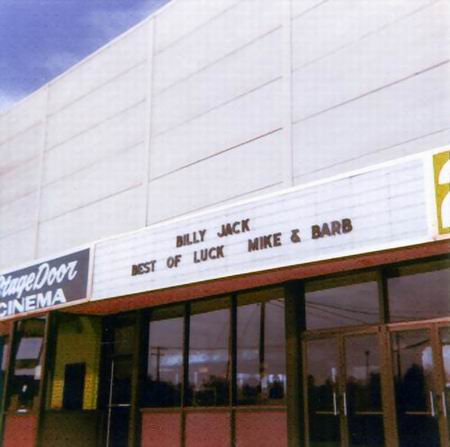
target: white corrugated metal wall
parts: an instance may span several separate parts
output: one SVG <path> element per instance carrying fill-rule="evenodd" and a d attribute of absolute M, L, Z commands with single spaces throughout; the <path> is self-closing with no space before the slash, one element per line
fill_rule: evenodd
<path fill-rule="evenodd" d="M 450 3 L 445 0 L 175 0 L 169 5 L 0 116 L 0 269 L 88 242 L 244 197 L 309 181 L 450 143 L 450 33 L 448 29 Z"/>

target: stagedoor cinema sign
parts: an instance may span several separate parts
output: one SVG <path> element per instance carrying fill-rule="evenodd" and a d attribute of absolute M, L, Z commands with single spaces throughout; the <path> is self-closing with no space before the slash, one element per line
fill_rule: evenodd
<path fill-rule="evenodd" d="M 42 309 L 48 309 L 63 305 L 87 298 L 90 249 L 85 249 L 70 254 L 35 264 L 18 270 L 6 273 L 0 275 L 0 318 L 5 318 L 17 315 L 25 314 Z"/>

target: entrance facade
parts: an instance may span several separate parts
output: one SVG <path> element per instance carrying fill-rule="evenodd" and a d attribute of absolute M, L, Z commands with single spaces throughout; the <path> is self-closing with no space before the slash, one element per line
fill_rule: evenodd
<path fill-rule="evenodd" d="M 449 432 L 448 403 L 450 391 L 450 323 L 447 319 L 442 321 L 380 326 L 357 330 L 305 334 L 303 343 L 305 359 L 304 388 L 305 395 L 306 443 L 309 447 L 376 447 L 389 446 L 412 447 L 449 446 Z"/>
<path fill-rule="evenodd" d="M 435 257 L 300 279 L 267 287 L 238 291 L 217 296 L 96 316 L 54 311 L 45 318 L 24 319 L 14 324 L 7 344 L 9 355 L 5 364 L 4 446 L 14 446 L 20 432 L 22 446 L 38 445 L 100 447 L 220 447 L 449 447 L 450 381 L 450 322 L 449 279 L 450 263 L 447 256 Z"/>

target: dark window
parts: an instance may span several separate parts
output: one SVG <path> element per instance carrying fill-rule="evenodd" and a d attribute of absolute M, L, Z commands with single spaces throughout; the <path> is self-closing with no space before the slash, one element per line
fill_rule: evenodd
<path fill-rule="evenodd" d="M 282 402 L 285 396 L 286 386 L 285 363 L 284 303 L 281 290 L 268 290 L 261 293 L 240 295 L 238 299 L 237 322 L 237 396 L 238 404 L 265 404 Z"/>
<path fill-rule="evenodd" d="M 154 407 L 168 407 L 179 406 L 181 402 L 181 394 L 183 374 L 183 327 L 184 329 L 183 307 L 176 307 L 157 310 L 152 312 L 148 333 L 149 340 L 148 349 L 147 374 L 144 390 L 143 406 Z"/>
<path fill-rule="evenodd" d="M 216 406 L 227 405 L 229 401 L 230 364 L 229 351 L 230 325 L 230 299 L 217 299 L 199 303 L 193 303 L 191 307 L 190 327 L 189 366 L 189 388 L 187 398 L 187 404 L 197 406 Z"/>
<path fill-rule="evenodd" d="M 10 387 L 9 409 L 21 412 L 26 412 L 35 407 L 35 399 L 38 394 L 41 377 L 42 355 L 42 351 L 46 320 L 45 318 L 33 318 L 17 322 L 17 342 L 15 354 L 13 361 L 13 371 L 11 389 Z"/>
<path fill-rule="evenodd" d="M 8 351 L 8 337 L 0 337 L 0 357 L 1 361 L 0 378 L 0 402 L 3 397 L 5 380 L 6 374 L 7 365 Z"/>
<path fill-rule="evenodd" d="M 63 401 L 63 408 L 73 410 L 81 410 L 83 406 L 83 397 L 85 377 L 86 367 L 86 363 L 76 363 L 72 364 L 67 364 L 65 367 Z"/>
<path fill-rule="evenodd" d="M 398 321 L 440 317 L 446 316 L 450 315 L 450 261 L 435 261 L 389 269 L 388 287 L 389 305 L 390 317 L 391 321 Z"/>
<path fill-rule="evenodd" d="M 114 318 L 111 328 L 106 329 L 107 332 L 112 330 L 113 336 L 112 344 L 113 348 L 112 355 L 116 356 L 119 355 L 132 355 L 133 350 L 134 330 L 135 330 L 134 323 L 135 316 L 132 312 L 131 314 L 127 314 L 118 316 Z"/>
<path fill-rule="evenodd" d="M 375 273 L 361 273 L 355 275 L 329 279 L 309 281 L 306 285 L 306 321 L 308 330 L 335 327 L 371 324 L 379 323 L 379 315 L 378 292 Z"/>

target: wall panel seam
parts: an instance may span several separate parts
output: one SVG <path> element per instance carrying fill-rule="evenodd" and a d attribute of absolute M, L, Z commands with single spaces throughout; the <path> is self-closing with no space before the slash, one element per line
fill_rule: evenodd
<path fill-rule="evenodd" d="M 443 0 L 436 0 L 426 5 L 416 9 L 409 13 L 383 25 L 379 27 L 374 30 L 364 34 L 360 36 L 356 39 L 346 43 L 343 45 L 329 52 L 322 56 L 315 59 L 309 61 L 302 65 L 296 66 L 293 69 L 294 72 L 320 61 L 341 51 L 349 47 L 353 46 L 362 41 L 396 24 L 401 22 L 418 13 L 426 9 L 430 8 L 436 4 L 441 2 Z"/>
<path fill-rule="evenodd" d="M 35 153 L 34 155 L 29 158 L 25 159 L 23 159 L 15 163 L 10 163 L 2 168 L 1 166 L 0 169 L 0 176 L 8 175 L 19 169 L 23 168 L 28 164 L 30 164 L 37 159 L 39 159 L 40 155 L 39 153 Z"/>
<path fill-rule="evenodd" d="M 98 91 L 116 81 L 121 77 L 126 75 L 133 70 L 144 64 L 147 61 L 144 59 L 125 69 L 111 78 L 110 78 L 97 86 L 86 92 L 82 95 L 69 102 L 65 104 L 59 108 L 53 111 L 49 115 L 50 120 L 54 115 L 58 114 L 92 94 Z"/>
<path fill-rule="evenodd" d="M 4 239 L 6 239 L 10 237 L 26 231 L 27 230 L 33 230 L 34 228 L 34 224 L 32 223 L 33 224 L 28 223 L 26 226 L 15 228 L 15 230 L 14 231 L 6 232 L 5 234 L 1 234 L 0 232 L 0 241 Z"/>
<path fill-rule="evenodd" d="M 29 131 L 35 127 L 44 124 L 42 120 L 39 120 L 35 121 L 30 125 L 20 130 L 9 137 L 1 141 L 0 142 L 0 146 L 2 146 L 16 139 L 21 137 L 21 136 Z"/>
<path fill-rule="evenodd" d="M 247 191 L 243 193 L 236 195 L 230 197 L 219 201 L 215 201 L 207 205 L 196 208 L 180 214 L 175 214 L 165 218 L 151 222 L 151 225 L 156 225 L 175 218 L 180 218 L 184 216 L 188 216 L 190 214 L 196 213 L 202 210 L 206 210 L 213 207 L 218 206 L 222 204 L 225 204 L 236 199 L 248 196 L 248 195 L 263 191 L 267 189 L 272 188 L 279 185 L 283 185 L 281 181 L 279 181 L 251 190 Z"/>
<path fill-rule="evenodd" d="M 177 45 L 181 41 L 187 37 L 197 32 L 208 25 L 208 24 L 234 8 L 243 1 L 249 1 L 247 0 L 235 0 L 235 2 L 231 5 L 225 9 L 213 16 L 205 22 L 185 33 L 166 45 L 159 49 L 155 51 L 155 56 L 162 53 L 168 49 Z M 156 20 L 156 28 L 158 25 L 158 20 L 160 20 L 160 16 Z"/>
<path fill-rule="evenodd" d="M 147 105 L 145 126 L 144 161 L 144 173 L 143 184 L 142 186 L 144 190 L 144 213 L 143 226 L 148 226 L 148 216 L 150 203 L 149 192 L 150 166 L 151 154 L 150 154 L 153 137 L 153 118 L 154 108 L 153 104 L 154 100 L 154 65 L 155 43 L 155 20 L 149 21 L 148 40 L 147 60 L 148 64 L 148 80 L 146 94 L 147 101 L 146 104 Z"/>
<path fill-rule="evenodd" d="M 46 151 L 47 153 L 68 142 L 78 137 L 83 134 L 88 132 L 105 123 L 117 117 L 122 114 L 127 112 L 141 104 L 145 102 L 145 97 L 144 99 L 140 99 L 136 102 L 129 106 L 107 117 L 103 120 L 95 123 L 92 125 L 61 141 L 54 145 L 47 148 Z"/>
<path fill-rule="evenodd" d="M 281 100 L 283 105 L 282 109 L 283 119 L 283 136 L 284 136 L 282 156 L 282 172 L 283 184 L 287 187 L 293 186 L 293 164 L 294 160 L 292 132 L 293 122 L 293 91 L 292 68 L 292 60 L 293 56 L 292 47 L 292 0 L 284 0 L 283 5 L 283 20 L 282 59 L 282 93 Z"/>
<path fill-rule="evenodd" d="M 280 127 L 240 143 L 219 151 L 190 163 L 182 166 L 178 168 L 159 175 L 154 177 L 150 177 L 150 182 L 155 181 L 179 171 L 183 170 L 205 161 L 221 155 L 232 150 L 261 139 L 265 137 L 269 136 L 282 130 L 284 128 Z"/>
<path fill-rule="evenodd" d="M 159 96 L 169 90 L 184 82 L 209 69 L 220 63 L 226 59 L 235 55 L 241 51 L 249 47 L 272 34 L 281 29 L 283 27 L 280 25 L 271 29 L 266 32 L 261 34 L 238 47 L 226 53 L 220 57 L 208 63 L 197 70 L 181 78 L 176 80 L 167 86 L 164 87 L 155 92 L 155 98 Z"/>
<path fill-rule="evenodd" d="M 327 170 L 341 165 L 347 163 L 362 159 L 366 157 L 374 155 L 384 151 L 393 149 L 393 148 L 417 141 L 430 136 L 436 135 L 443 132 L 450 130 L 450 126 L 436 131 L 421 135 L 421 136 L 406 140 L 386 147 L 380 148 L 370 152 L 367 152 L 362 155 L 356 157 L 352 157 L 342 161 L 326 166 L 326 167 L 303 173 L 294 177 L 295 180 L 305 175 L 315 174 L 319 172 Z"/>
<path fill-rule="evenodd" d="M 292 16 L 291 20 L 294 21 L 299 18 L 322 6 L 326 3 L 330 1 L 331 0 L 324 0 L 319 3 L 303 11 L 295 16 Z M 295 0 L 293 1 L 297 1 L 299 0 Z"/>
<path fill-rule="evenodd" d="M 409 75 L 376 88 L 337 104 L 324 109 L 320 111 L 299 119 L 294 121 L 293 124 L 298 124 L 326 113 L 337 108 L 342 107 L 350 103 L 354 102 L 371 95 L 379 92 L 383 90 L 400 84 L 428 72 L 446 65 L 450 63 L 450 58 L 432 66 L 419 71 L 416 71 Z"/>
<path fill-rule="evenodd" d="M 212 112 L 232 103 L 268 86 L 282 79 L 282 76 L 278 76 L 265 82 L 235 96 L 227 100 L 213 106 L 188 118 L 187 119 L 161 131 L 154 134 L 155 138 L 170 132 L 187 124 Z"/>
<path fill-rule="evenodd" d="M 39 249 L 40 218 L 41 216 L 42 189 L 42 185 L 44 173 L 44 168 L 46 148 L 48 140 L 48 124 L 49 102 L 49 89 L 48 83 L 45 92 L 45 102 L 42 121 L 43 123 L 43 132 L 40 141 L 41 145 L 40 150 L 40 155 L 38 167 L 38 177 L 39 175 L 36 203 L 36 210 L 34 218 L 35 220 L 34 224 L 35 232 L 34 239 L 33 256 L 34 260 L 38 257 Z"/>
<path fill-rule="evenodd" d="M 139 182 L 110 194 L 104 196 L 100 198 L 71 209 L 62 213 L 41 220 L 40 223 L 46 223 L 77 211 L 88 207 L 117 196 L 129 191 L 137 188 L 142 185 L 141 181 Z"/>
<path fill-rule="evenodd" d="M 141 145 L 145 142 L 142 139 L 137 142 L 122 148 L 116 150 L 106 155 L 105 156 L 94 161 L 88 165 L 72 171 L 66 175 L 57 178 L 48 182 L 43 182 L 43 187 L 44 189 L 54 184 L 74 176 L 84 171 L 86 171 L 93 167 L 95 167 L 103 162 L 104 162 L 124 154 Z"/>
<path fill-rule="evenodd" d="M 3 203 L 0 200 L 0 211 L 4 208 L 6 208 L 10 206 L 13 206 L 13 204 L 30 196 L 34 194 L 37 194 L 37 190 L 35 187 L 33 190 L 22 194 L 19 196 L 17 196 L 13 199 Z"/>

